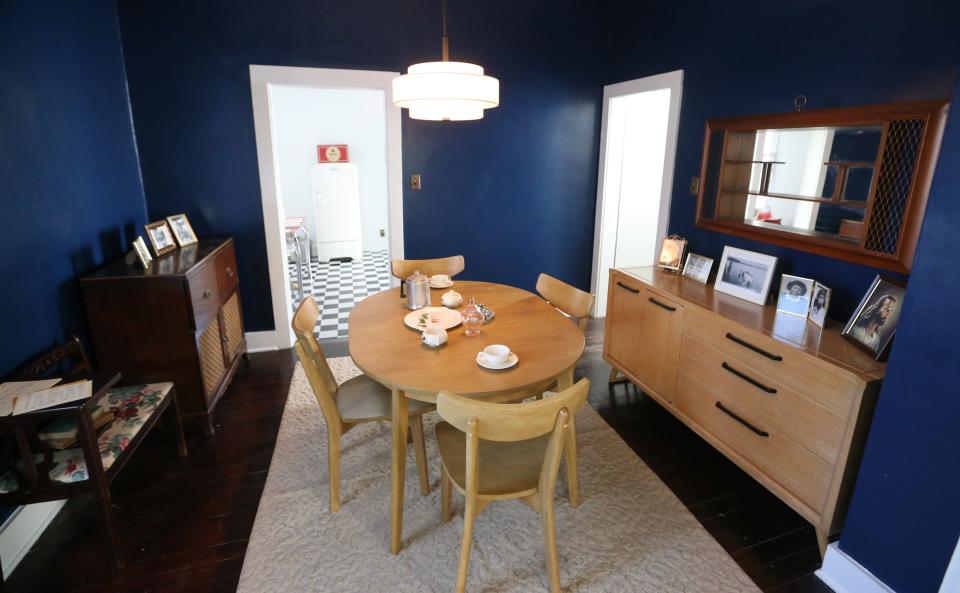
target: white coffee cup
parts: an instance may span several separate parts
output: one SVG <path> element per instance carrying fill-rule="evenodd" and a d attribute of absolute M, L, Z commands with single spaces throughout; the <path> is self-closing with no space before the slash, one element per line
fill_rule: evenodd
<path fill-rule="evenodd" d="M 489 363 L 496 364 L 502 364 L 507 361 L 511 353 L 510 349 L 506 345 L 496 344 L 485 347 L 483 351 L 484 355 Z"/>
<path fill-rule="evenodd" d="M 431 284 L 443 286 L 450 284 L 451 280 L 449 275 L 442 274 L 438 274 L 431 277 Z"/>
<path fill-rule="evenodd" d="M 429 327 L 423 331 L 421 335 L 421 341 L 426 345 L 430 347 L 438 347 L 447 342 L 448 338 L 448 334 L 443 328 L 435 327 Z"/>

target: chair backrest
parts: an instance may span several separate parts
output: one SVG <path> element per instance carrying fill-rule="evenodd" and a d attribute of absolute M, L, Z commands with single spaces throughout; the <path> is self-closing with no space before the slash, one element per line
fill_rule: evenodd
<path fill-rule="evenodd" d="M 429 276 L 440 274 L 444 274 L 452 277 L 462 272 L 465 267 L 465 262 L 462 254 L 450 257 L 434 259 L 415 260 L 395 259 L 391 261 L 391 269 L 392 275 L 402 281 L 418 270 L 424 275 Z"/>
<path fill-rule="evenodd" d="M 466 470 L 465 488 L 469 495 L 476 495 L 479 487 L 479 438 L 495 441 L 522 441 L 552 432 L 539 473 L 538 488 L 542 495 L 552 498 L 570 417 L 586 401 L 590 383 L 588 379 L 584 378 L 562 392 L 540 400 L 516 404 L 491 403 L 478 401 L 452 394 L 439 393 L 437 403 L 437 411 L 442 418 L 466 434 L 465 463 Z"/>
<path fill-rule="evenodd" d="M 308 296 L 298 307 L 293 316 L 292 327 L 297 339 L 295 349 L 320 406 L 329 424 L 335 419 L 340 420 L 339 412 L 336 403 L 336 397 L 338 386 L 324 354 L 315 336 L 314 331 L 320 313 L 318 305 L 312 296 Z"/>
<path fill-rule="evenodd" d="M 568 316 L 577 320 L 581 329 L 585 331 L 589 313 L 593 304 L 594 296 L 542 272 L 538 278 L 536 289 L 539 294 L 552 305 Z"/>
<path fill-rule="evenodd" d="M 91 368 L 84 348 L 78 336 L 70 335 L 64 344 L 59 345 L 34 359 L 19 369 L 16 374 L 18 378 L 27 380 L 42 378 L 48 375 L 77 375 L 91 372 Z"/>

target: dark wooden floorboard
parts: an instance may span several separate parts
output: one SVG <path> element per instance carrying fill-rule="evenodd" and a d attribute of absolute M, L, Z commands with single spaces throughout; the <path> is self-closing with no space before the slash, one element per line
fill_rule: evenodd
<path fill-rule="evenodd" d="M 205 439 L 196 425 L 188 425 L 189 458 L 176 458 L 169 433 L 154 431 L 115 482 L 113 492 L 128 563 L 121 575 L 106 572 L 107 560 L 96 529 L 91 500 L 70 501 L 7 581 L 9 592 L 146 593 L 225 593 L 234 591 L 239 580 L 243 558 L 269 468 L 294 363 L 290 351 L 251 355 L 249 367 L 241 367 L 215 413 L 216 435 Z M 811 573 L 821 565 L 814 532 L 809 524 L 656 403 L 627 382 L 608 386 L 609 366 L 602 361 L 603 322 L 594 320 L 588 328 L 586 352 L 577 367 L 577 375 L 591 378 L 590 403 L 608 422 L 763 590 L 772 593 L 829 593 L 829 589 Z M 349 355 L 347 340 L 330 340 L 323 344 L 328 357 Z"/>

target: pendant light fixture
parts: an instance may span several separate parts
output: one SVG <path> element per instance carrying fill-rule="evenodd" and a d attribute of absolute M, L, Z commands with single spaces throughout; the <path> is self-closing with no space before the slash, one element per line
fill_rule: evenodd
<path fill-rule="evenodd" d="M 393 101 L 398 107 L 407 108 L 412 119 L 440 121 L 459 121 L 483 119 L 483 110 L 499 106 L 499 79 L 484 75 L 483 67 L 474 64 L 449 61 L 446 0 L 442 0 L 442 61 L 413 64 L 407 69 L 407 73 L 392 80 Z"/>

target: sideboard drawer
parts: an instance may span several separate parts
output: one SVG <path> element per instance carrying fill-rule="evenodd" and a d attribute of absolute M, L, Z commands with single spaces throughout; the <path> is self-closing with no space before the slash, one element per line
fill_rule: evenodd
<path fill-rule="evenodd" d="M 220 293 L 218 285 L 217 269 L 213 262 L 202 264 L 188 279 L 191 302 L 193 329 L 202 329 L 212 320 L 216 317 L 220 307 Z"/>
<path fill-rule="evenodd" d="M 735 357 L 771 377 L 775 377 L 783 384 L 808 396 L 841 417 L 848 417 L 854 401 L 862 391 L 863 386 L 855 383 L 851 375 L 830 364 L 766 336 L 742 327 L 732 327 L 732 324 L 707 313 L 691 308 L 687 312 L 684 325 L 684 332 L 726 355 Z"/>
<path fill-rule="evenodd" d="M 680 371 L 677 384 L 677 397 L 675 401 L 679 409 L 725 445 L 733 450 L 819 514 L 824 508 L 834 467 L 788 437 L 776 427 L 760 420 L 752 406 L 746 406 L 725 394 L 721 395 L 713 387 L 709 387 L 684 371 Z"/>
<path fill-rule="evenodd" d="M 787 386 L 749 366 L 737 358 L 722 353 L 687 334 L 683 337 L 681 349 L 680 368 L 701 382 L 711 386 L 726 397 L 732 406 L 738 409 L 749 410 L 751 417 L 789 437 L 831 464 L 836 462 L 842 446 L 847 420 Z"/>
<path fill-rule="evenodd" d="M 233 243 L 229 243 L 217 256 L 215 262 L 217 273 L 220 293 L 224 298 L 231 293 L 237 285 L 238 281 L 237 268 L 235 252 Z"/>

